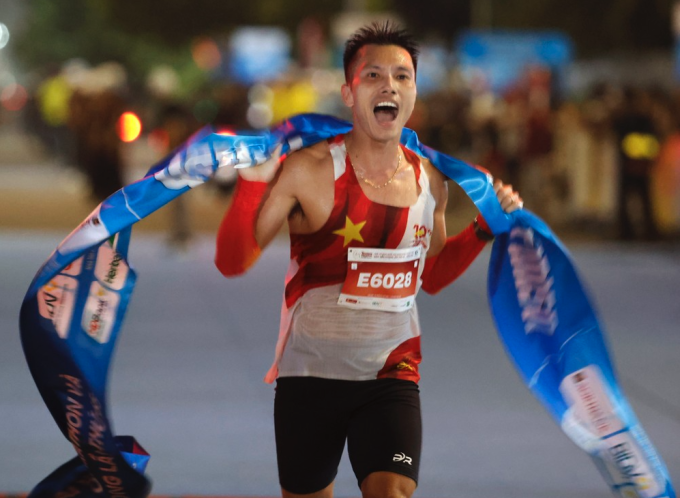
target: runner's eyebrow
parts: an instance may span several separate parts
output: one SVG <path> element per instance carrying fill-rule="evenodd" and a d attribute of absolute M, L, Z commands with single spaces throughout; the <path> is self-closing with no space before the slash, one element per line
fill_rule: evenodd
<path fill-rule="evenodd" d="M 363 68 L 364 71 L 374 69 L 385 69 L 385 66 L 377 64 L 371 64 L 373 65 L 368 65 Z M 413 69 L 407 66 L 403 65 L 399 65 L 395 70 L 400 71 L 413 72 Z"/>

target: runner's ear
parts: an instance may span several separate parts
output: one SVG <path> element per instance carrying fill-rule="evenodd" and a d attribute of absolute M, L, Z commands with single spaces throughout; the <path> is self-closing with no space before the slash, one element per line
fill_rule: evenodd
<path fill-rule="evenodd" d="M 353 107 L 354 103 L 353 95 L 350 86 L 346 83 L 342 85 L 341 90 L 341 94 L 343 101 L 347 107 Z"/>

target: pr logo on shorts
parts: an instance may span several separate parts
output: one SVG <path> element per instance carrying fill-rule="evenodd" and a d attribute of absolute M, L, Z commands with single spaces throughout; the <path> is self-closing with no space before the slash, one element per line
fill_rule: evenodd
<path fill-rule="evenodd" d="M 393 456 L 393 461 L 398 462 L 402 462 L 407 464 L 412 465 L 412 458 L 407 456 L 403 453 L 398 453 Z"/>

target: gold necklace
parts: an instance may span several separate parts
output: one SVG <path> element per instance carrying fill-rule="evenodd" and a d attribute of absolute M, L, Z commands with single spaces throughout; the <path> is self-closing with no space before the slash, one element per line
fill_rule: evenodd
<path fill-rule="evenodd" d="M 396 175 L 396 174 L 399 169 L 401 161 L 402 154 L 400 152 L 398 155 L 398 160 L 396 168 L 391 176 L 386 182 L 381 185 L 377 185 L 369 179 L 365 178 L 363 174 L 355 168 L 354 164 L 350 156 L 350 163 L 356 175 L 365 183 L 371 187 L 375 189 L 381 189 L 391 184 Z"/>

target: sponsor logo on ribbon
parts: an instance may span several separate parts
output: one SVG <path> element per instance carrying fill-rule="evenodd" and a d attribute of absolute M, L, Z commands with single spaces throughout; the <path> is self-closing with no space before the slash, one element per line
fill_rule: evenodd
<path fill-rule="evenodd" d="M 549 335 L 553 334 L 558 324 L 558 317 L 555 308 L 556 301 L 553 286 L 554 281 L 553 277 L 549 277 L 550 267 L 548 260 L 540 243 L 535 243 L 533 230 L 529 228 L 515 227 L 510 234 L 511 241 L 508 247 L 519 305 L 523 309 L 521 314 L 526 333 L 541 333 Z"/>
<path fill-rule="evenodd" d="M 90 291 L 83 314 L 82 325 L 84 331 L 93 339 L 102 344 L 106 344 L 109 340 L 117 310 L 119 301 L 119 297 L 117 293 L 108 290 L 97 282 L 93 282 L 91 286 Z"/>
<path fill-rule="evenodd" d="M 60 338 L 67 339 L 72 317 L 75 300 L 75 295 L 78 288 L 78 284 L 77 280 L 69 276 L 61 275 L 57 275 L 38 291 L 38 309 L 41 316 L 52 321 L 55 330 Z"/>

